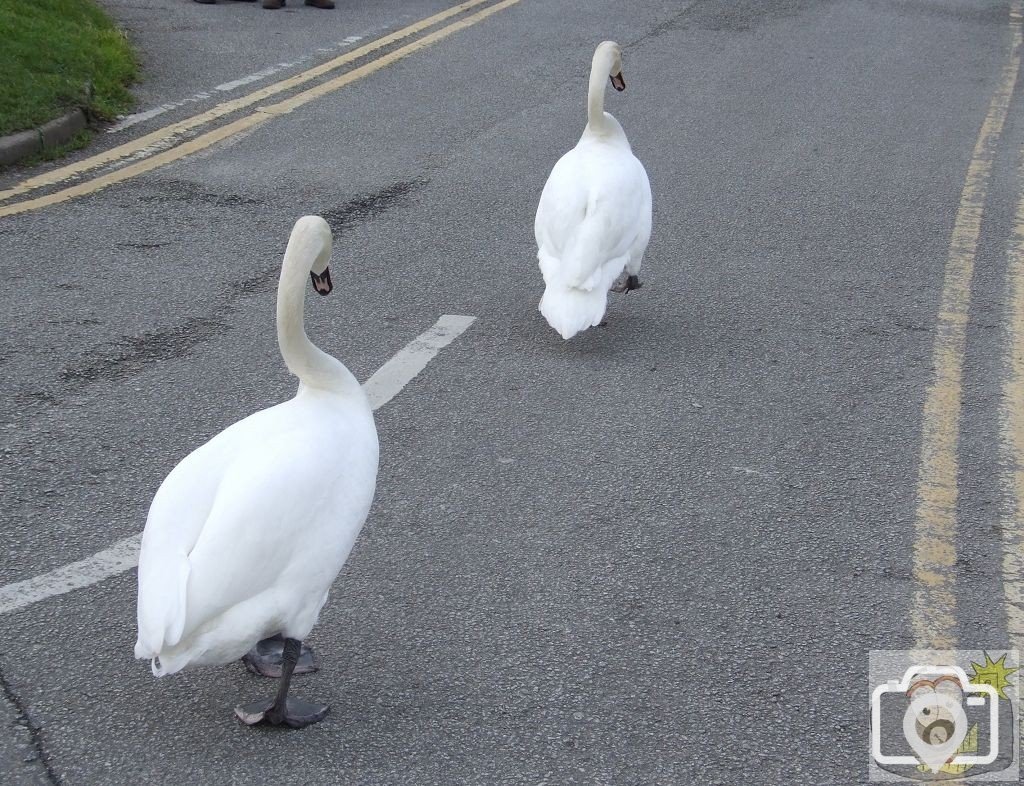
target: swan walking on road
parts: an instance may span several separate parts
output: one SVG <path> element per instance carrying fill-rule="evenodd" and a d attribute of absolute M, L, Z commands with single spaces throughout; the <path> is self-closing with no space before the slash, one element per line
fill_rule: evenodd
<path fill-rule="evenodd" d="M 311 278 L 314 289 L 325 296 L 332 288 L 328 266 L 332 242 L 330 230 L 323 218 L 306 215 L 295 224 L 284 257 L 277 298 L 277 333 L 282 358 L 300 383 L 295 398 L 234 423 L 182 460 L 165 479 L 151 503 L 140 554 L 136 657 L 150 659 L 156 676 L 172 674 L 186 667 L 225 663 L 239 658 L 262 639 L 283 637 L 282 673 L 276 698 L 237 707 L 236 715 L 247 724 L 262 722 L 300 727 L 322 720 L 329 708 L 287 696 L 303 640 L 311 630 L 367 516 L 374 494 L 378 464 L 378 441 L 370 405 L 358 381 L 341 362 L 318 349 L 305 334 L 303 311 L 305 282 Z"/>
<path fill-rule="evenodd" d="M 605 78 L 619 91 L 625 90 L 619 45 L 608 40 L 598 45 L 593 58 L 588 97 L 588 123 L 578 144 L 557 161 L 544 187 L 537 210 L 535 228 L 539 264 L 546 286 L 539 308 L 546 320 L 565 339 L 601 322 L 605 312 L 608 291 L 624 292 L 640 288 L 639 269 L 651 233 L 652 200 L 649 179 L 643 166 L 633 154 L 626 135 L 615 118 L 604 110 Z"/>

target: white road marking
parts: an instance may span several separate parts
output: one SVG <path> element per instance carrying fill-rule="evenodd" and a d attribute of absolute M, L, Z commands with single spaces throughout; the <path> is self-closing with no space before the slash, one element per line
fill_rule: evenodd
<path fill-rule="evenodd" d="M 35 577 L 0 588 L 0 614 L 20 609 L 44 599 L 89 586 L 137 566 L 141 541 L 141 533 L 117 542 L 110 547 L 89 557 Z"/>
<path fill-rule="evenodd" d="M 756 475 L 764 477 L 770 477 L 770 473 L 766 473 L 762 471 L 753 468 L 742 466 L 732 466 L 731 469 L 738 472 L 742 472 L 748 475 Z"/>
<path fill-rule="evenodd" d="M 241 78 L 215 86 L 213 89 L 222 92 L 226 92 L 267 77 L 276 73 L 285 68 L 295 65 L 295 63 L 281 63 L 250 74 Z"/>
<path fill-rule="evenodd" d="M 364 388 L 374 409 L 381 407 L 398 394 L 407 383 L 420 373 L 439 351 L 450 343 L 470 326 L 476 317 L 453 315 L 443 315 L 434 326 L 409 344 L 386 363 L 364 383 Z"/>
<path fill-rule="evenodd" d="M 283 70 L 295 67 L 307 63 L 316 55 L 346 49 L 365 37 L 379 31 L 378 27 L 356 36 L 350 36 L 330 46 L 317 48 L 314 52 L 290 62 L 282 62 L 231 81 L 220 84 L 207 91 L 200 92 L 186 98 L 165 104 L 139 112 L 120 117 L 117 122 L 107 129 L 108 135 L 120 132 L 172 110 L 197 101 L 209 99 L 213 91 L 228 92 L 256 81 L 264 79 Z"/>
<path fill-rule="evenodd" d="M 129 570 L 137 566 L 142 535 L 140 533 L 121 540 L 104 550 L 86 558 L 32 578 L 0 587 L 0 614 L 16 611 L 46 599 L 90 586 Z M 417 376 L 438 353 L 466 330 L 476 320 L 473 316 L 442 315 L 434 325 L 407 345 L 388 361 L 362 385 L 375 411 L 391 400 L 413 379 Z"/>
<path fill-rule="evenodd" d="M 146 121 L 184 104 L 188 99 L 179 102 L 164 104 L 154 108 L 122 117 L 119 121 L 107 129 L 107 133 L 115 133 L 124 130 L 137 124 Z"/>

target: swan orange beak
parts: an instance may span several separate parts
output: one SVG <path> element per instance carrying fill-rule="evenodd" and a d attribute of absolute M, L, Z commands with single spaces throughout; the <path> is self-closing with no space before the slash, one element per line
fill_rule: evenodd
<path fill-rule="evenodd" d="M 316 292 L 323 296 L 327 295 L 331 292 L 333 287 L 330 275 L 329 268 L 325 268 L 322 274 L 318 275 L 311 271 L 310 274 L 313 286 Z"/>
<path fill-rule="evenodd" d="M 621 72 L 610 76 L 610 80 L 612 85 L 616 90 L 622 92 L 625 88 L 625 82 Z"/>

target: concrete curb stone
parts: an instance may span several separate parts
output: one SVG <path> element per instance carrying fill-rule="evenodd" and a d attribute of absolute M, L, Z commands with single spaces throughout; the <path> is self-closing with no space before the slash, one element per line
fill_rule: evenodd
<path fill-rule="evenodd" d="M 16 133 L 0 138 L 0 167 L 16 163 L 30 156 L 41 153 L 45 149 L 66 143 L 87 126 L 87 119 L 83 109 L 77 108 L 63 116 L 49 122 L 38 128 Z"/>

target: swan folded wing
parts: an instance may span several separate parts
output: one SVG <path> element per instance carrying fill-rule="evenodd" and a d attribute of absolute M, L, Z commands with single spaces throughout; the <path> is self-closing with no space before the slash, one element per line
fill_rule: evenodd
<path fill-rule="evenodd" d="M 136 658 L 154 658 L 164 647 L 176 645 L 182 636 L 186 615 L 186 594 L 190 569 L 188 555 L 198 539 L 216 492 L 217 476 L 209 465 L 209 446 L 203 446 L 178 464 L 161 485 L 151 505 L 142 541 L 138 574 L 138 640 L 136 646 Z"/>
<path fill-rule="evenodd" d="M 246 444 L 247 435 L 274 417 L 275 407 L 254 414 L 232 425 L 195 450 L 176 465 L 161 485 L 151 504 L 142 541 L 138 577 L 138 623 L 139 633 L 135 655 L 140 658 L 153 658 L 165 648 L 177 645 L 182 636 L 187 616 L 186 596 L 190 572 L 189 555 L 199 538 L 215 500 L 226 467 L 241 445 Z"/>
<path fill-rule="evenodd" d="M 575 228 L 585 219 L 587 206 L 587 190 L 581 186 L 583 175 L 578 164 L 578 152 L 572 149 L 557 162 L 544 186 L 535 216 L 535 237 L 538 247 L 556 257 L 560 256 Z"/>
<path fill-rule="evenodd" d="M 585 291 L 607 288 L 621 272 L 640 235 L 650 232 L 650 192 L 642 166 L 630 154 L 628 162 L 619 162 L 603 157 L 601 162 L 608 165 L 596 170 L 579 164 L 580 153 L 574 150 L 562 158 L 555 167 L 542 194 L 535 225 L 542 271 L 548 284 L 556 283 Z"/>
<path fill-rule="evenodd" d="M 297 609 L 284 607 L 291 603 L 313 603 L 313 615 L 349 551 L 369 508 L 375 475 L 348 484 L 339 476 L 350 463 L 346 450 L 334 450 L 330 456 L 312 449 L 306 439 L 271 441 L 238 458 L 225 473 L 208 520 L 189 558 L 188 615 L 184 636 L 231 608 L 269 590 L 281 588 L 281 607 L 269 602 L 262 612 L 266 619 L 252 621 L 257 638 Z M 352 499 L 346 510 L 339 510 L 336 500 L 340 485 L 360 489 L 366 500 Z"/>
<path fill-rule="evenodd" d="M 637 233 L 629 254 L 635 259 L 642 257 L 650 240 L 652 229 L 652 194 L 649 180 L 646 170 L 640 161 L 636 159 L 636 165 L 639 173 L 638 184 L 640 199 L 637 211 Z"/>
<path fill-rule="evenodd" d="M 618 219 L 620 215 L 614 208 L 606 203 L 595 203 L 566 249 L 562 261 L 565 285 L 588 292 L 596 289 L 606 291 L 625 266 L 633 235 Z"/>

